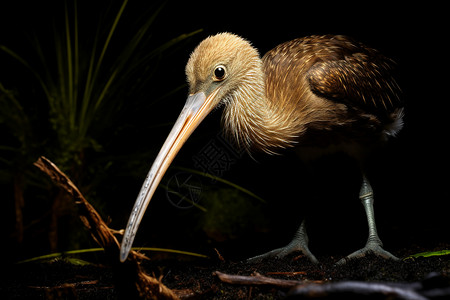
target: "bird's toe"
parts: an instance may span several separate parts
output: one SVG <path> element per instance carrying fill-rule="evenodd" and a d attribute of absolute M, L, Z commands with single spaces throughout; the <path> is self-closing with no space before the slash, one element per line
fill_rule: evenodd
<path fill-rule="evenodd" d="M 400 259 L 395 256 L 389 252 L 383 249 L 380 245 L 376 244 L 368 244 L 363 248 L 354 252 L 347 256 L 348 257 L 343 258 L 336 263 L 336 266 L 341 266 L 345 264 L 349 261 L 354 259 L 358 259 L 364 257 L 369 254 L 373 254 L 382 258 L 387 259 L 398 261 Z"/>
<path fill-rule="evenodd" d="M 255 263 L 259 262 L 264 259 L 271 258 L 277 259 L 281 259 L 292 253 L 297 252 L 301 252 L 313 263 L 317 264 L 318 262 L 317 258 L 312 254 L 308 248 L 309 247 L 305 247 L 302 245 L 295 245 L 292 243 L 284 247 L 276 249 L 260 255 L 247 259 L 248 264 L 249 263 Z"/>

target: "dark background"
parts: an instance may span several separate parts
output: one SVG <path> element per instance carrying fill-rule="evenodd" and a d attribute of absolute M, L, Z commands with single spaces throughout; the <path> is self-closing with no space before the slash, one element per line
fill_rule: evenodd
<path fill-rule="evenodd" d="M 397 78 L 406 104 L 404 129 L 374 161 L 373 184 L 376 199 L 375 210 L 380 235 L 387 249 L 400 256 L 417 248 L 430 249 L 449 242 L 449 221 L 447 203 L 450 198 L 448 183 L 448 71 L 448 34 L 444 28 L 444 8 L 431 3 L 402 6 L 380 2 L 366 3 L 312 1 L 284 3 L 214 2 L 201 3 L 168 1 L 155 22 L 153 32 L 155 41 L 164 41 L 178 35 L 200 29 L 204 30 L 160 57 L 154 82 L 139 94 L 141 100 L 162 95 L 185 82 L 184 67 L 192 50 L 204 37 L 223 31 L 233 32 L 249 40 L 263 54 L 278 44 L 299 37 L 315 34 L 342 34 L 350 36 L 380 51 L 398 63 Z M 235 258 L 247 257 L 283 245 L 289 241 L 305 214 L 310 216 L 309 228 L 312 252 L 322 255 L 345 255 L 363 246 L 366 240 L 367 228 L 363 209 L 358 200 L 359 176 L 357 169 L 349 159 L 338 157 L 324 159 L 312 166 L 307 166 L 297 160 L 294 154 L 288 152 L 281 156 L 265 156 L 256 154 L 254 159 L 244 156 L 223 173 L 223 177 L 248 189 L 265 199 L 267 203 L 262 205 L 254 199 L 246 198 L 250 203 L 250 212 L 239 219 L 232 217 L 241 214 L 227 211 L 222 224 L 247 223 L 233 226 L 230 232 L 205 231 L 205 216 L 194 208 L 183 210 L 170 205 L 163 189 L 158 189 L 147 212 L 136 240 L 136 245 L 173 248 L 208 253 L 216 246 L 226 255 Z M 170 129 L 170 125 L 155 128 L 145 124 L 159 124 L 175 121 L 188 93 L 185 87 L 163 100 L 154 110 L 124 114 L 121 125 L 127 124 L 134 129 L 114 142 L 115 148 L 105 148 L 135 160 L 134 153 L 153 149 L 144 161 L 136 161 L 140 168 L 134 176 L 118 173 L 124 160 L 118 160 L 95 193 L 102 215 L 111 218 L 112 228 L 124 228 L 136 195 L 155 156 Z M 45 39 L 45 25 L 54 16 L 60 14 L 60 7 L 51 1 L 15 1 L 2 7 L 0 11 L 0 43 L 25 54 L 30 50 L 27 38 L 37 32 Z M 30 229 L 21 245 L 14 241 L 14 205 L 11 199 L 11 185 L 5 182 L 2 186 L 2 220 L 7 242 L 12 246 L 14 260 L 47 253 L 45 226 L 38 230 Z M 215 111 L 198 129 L 184 147 L 173 164 L 195 169 L 193 159 L 220 131 L 220 111 Z M 38 88 L 29 72 L 5 56 L 1 56 L 0 79 L 6 86 L 22 91 L 24 95 L 39 94 Z M 97 12 L 117 7 L 117 1 L 79 1 L 83 17 L 80 26 L 89 27 Z M 124 33 L 135 18 L 150 13 L 159 3 L 148 4 L 143 1 L 132 1 L 127 8 L 123 29 Z M 208 195 L 230 194 L 224 185 L 200 177 Z M 28 192 L 25 198 L 27 210 L 39 206 L 39 201 Z M 162 183 L 166 182 L 179 171 L 170 168 Z M 199 204 L 211 205 L 208 201 L 201 198 Z M 60 250 L 69 250 L 67 244 L 60 245 Z M 113 132 L 116 125 L 113 119 L 110 125 Z M 23 106 L 31 105 L 28 97 Z M 47 155 L 44 148 L 39 155 Z"/>

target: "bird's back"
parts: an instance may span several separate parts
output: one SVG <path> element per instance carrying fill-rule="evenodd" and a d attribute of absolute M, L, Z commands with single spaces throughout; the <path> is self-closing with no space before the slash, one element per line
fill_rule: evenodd
<path fill-rule="evenodd" d="M 326 36 L 312 36 L 293 40 L 279 45 L 265 54 L 263 60 L 266 85 L 266 95 L 275 111 L 284 116 L 285 126 L 296 128 L 299 138 L 299 142 L 303 144 L 320 142 L 327 143 L 333 140 L 377 138 L 386 134 L 394 134 L 401 126 L 401 102 L 398 97 L 400 90 L 392 75 L 393 62 L 375 50 L 344 36 L 324 35 Z"/>

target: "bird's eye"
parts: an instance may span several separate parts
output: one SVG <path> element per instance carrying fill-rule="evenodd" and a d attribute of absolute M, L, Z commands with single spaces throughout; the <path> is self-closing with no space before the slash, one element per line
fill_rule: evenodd
<path fill-rule="evenodd" d="M 225 79 L 226 74 L 226 70 L 224 66 L 217 66 L 215 70 L 214 71 L 214 80 L 219 81 L 221 81 Z"/>

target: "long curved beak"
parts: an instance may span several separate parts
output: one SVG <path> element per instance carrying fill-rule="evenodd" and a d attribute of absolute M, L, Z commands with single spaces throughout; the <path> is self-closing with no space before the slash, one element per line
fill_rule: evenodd
<path fill-rule="evenodd" d="M 180 149 L 191 134 L 206 116 L 210 113 L 213 108 L 213 99 L 219 90 L 215 90 L 208 97 L 202 92 L 190 95 L 187 99 L 186 103 L 153 164 L 147 176 L 139 193 L 130 216 L 128 222 L 122 241 L 120 252 L 120 259 L 123 263 L 127 258 L 136 234 L 140 223 L 154 193 L 164 174 Z"/>

